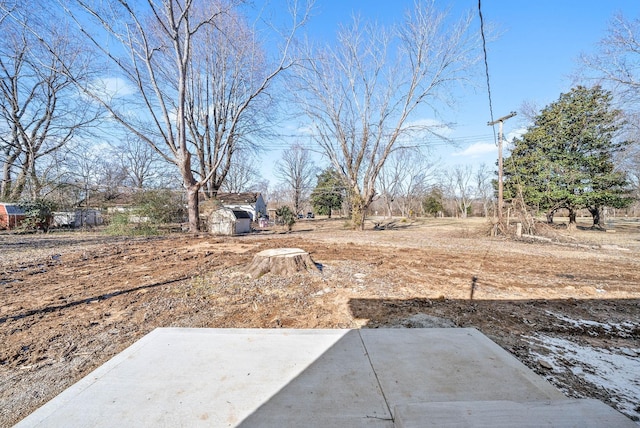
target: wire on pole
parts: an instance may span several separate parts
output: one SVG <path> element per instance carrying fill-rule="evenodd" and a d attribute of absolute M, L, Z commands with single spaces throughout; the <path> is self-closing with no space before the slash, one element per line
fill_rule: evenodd
<path fill-rule="evenodd" d="M 486 80 L 488 95 L 489 106 L 491 122 L 495 123 L 494 118 L 492 102 L 492 98 L 490 82 L 490 78 L 488 62 L 488 58 L 486 46 L 486 39 L 484 29 L 484 21 L 483 17 L 481 4 L 481 0 L 478 0 L 478 8 L 480 23 L 480 28 L 484 58 Z M 497 144 L 495 128 L 493 128 L 494 143 Z"/>

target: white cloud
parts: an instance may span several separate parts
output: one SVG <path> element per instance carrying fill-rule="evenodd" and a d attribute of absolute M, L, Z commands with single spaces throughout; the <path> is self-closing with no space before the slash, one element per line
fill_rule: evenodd
<path fill-rule="evenodd" d="M 136 93 L 135 89 L 126 81 L 120 78 L 103 78 L 102 80 L 104 84 L 107 91 L 115 95 L 120 96 L 126 96 Z"/>
<path fill-rule="evenodd" d="M 496 153 L 497 149 L 496 145 L 492 143 L 480 143 L 475 143 L 469 146 L 464 150 L 452 153 L 452 156 L 463 157 L 469 157 L 474 158 L 490 154 Z"/>
<path fill-rule="evenodd" d="M 527 129 L 525 128 L 520 128 L 513 130 L 505 135 L 505 140 L 509 142 L 510 142 L 515 138 L 519 138 L 524 134 L 526 133 Z"/>
<path fill-rule="evenodd" d="M 132 86 L 124 79 L 116 77 L 105 77 L 94 80 L 91 90 L 103 98 L 109 99 L 117 97 L 125 97 L 133 94 L 136 92 L 133 86 Z"/>
<path fill-rule="evenodd" d="M 472 144 L 461 150 L 452 153 L 452 156 L 459 157 L 478 158 L 487 155 L 492 155 L 497 156 L 497 147 L 495 143 L 491 142 L 478 142 L 473 144 Z M 505 134 L 503 142 L 505 150 L 509 150 L 511 145 L 510 143 L 515 138 L 519 138 L 526 132 L 526 128 L 518 128 Z"/>
<path fill-rule="evenodd" d="M 294 130 L 295 133 L 302 136 L 311 136 L 315 135 L 316 131 L 315 125 L 311 124 L 307 124 L 309 125 L 304 125 L 295 129 Z"/>
<path fill-rule="evenodd" d="M 504 144 L 504 149 L 508 151 L 510 151 L 513 147 L 512 143 L 514 139 L 518 138 L 519 139 L 520 138 L 526 133 L 527 129 L 525 128 L 520 128 L 510 132 L 505 135 Z"/>

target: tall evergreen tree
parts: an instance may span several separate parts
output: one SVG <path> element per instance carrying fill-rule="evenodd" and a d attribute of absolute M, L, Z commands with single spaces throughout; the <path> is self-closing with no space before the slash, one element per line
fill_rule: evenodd
<path fill-rule="evenodd" d="M 543 109 L 527 132 L 521 138 L 514 141 L 514 148 L 504 162 L 505 196 L 513 198 L 522 193 L 525 203 L 547 213 L 547 219 L 551 222 L 556 211 L 563 208 L 569 211 L 570 226 L 574 226 L 577 209 L 586 208 L 593 214 L 594 226 L 601 226 L 601 209 L 606 206 L 620 208 L 628 205 L 631 201 L 628 195 L 628 182 L 624 173 L 614 168 L 613 155 L 624 148 L 629 142 L 615 139 L 622 125 L 621 112 L 613 107 L 611 93 L 598 86 L 591 88 L 579 86 L 562 95 L 558 100 Z"/>
<path fill-rule="evenodd" d="M 425 198 L 422 202 L 423 211 L 428 214 L 432 215 L 436 218 L 440 213 L 444 212 L 444 203 L 443 205 L 444 196 L 441 188 L 433 187 Z"/>
<path fill-rule="evenodd" d="M 328 215 L 330 219 L 332 209 L 340 209 L 343 203 L 345 187 L 338 173 L 333 168 L 328 168 L 318 175 L 317 187 L 311 192 L 311 203 L 316 213 L 320 215 Z"/>

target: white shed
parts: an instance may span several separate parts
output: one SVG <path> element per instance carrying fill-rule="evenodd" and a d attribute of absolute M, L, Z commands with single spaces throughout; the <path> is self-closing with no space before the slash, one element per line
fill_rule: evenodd
<path fill-rule="evenodd" d="M 261 217 L 265 217 L 267 214 L 267 209 L 266 204 L 261 194 L 256 192 L 245 192 L 243 193 L 218 193 L 217 198 L 224 207 L 234 210 L 242 210 L 248 212 L 251 216 L 251 221 L 256 221 Z"/>
<path fill-rule="evenodd" d="M 236 219 L 236 234 L 250 233 L 251 229 L 251 224 L 252 218 L 251 214 L 243 210 L 233 210 L 233 213 Z"/>
<path fill-rule="evenodd" d="M 251 215 L 245 211 L 239 210 L 232 210 L 228 208 L 221 208 L 211 212 L 207 220 L 208 228 L 209 232 L 216 235 L 225 235 L 229 236 L 238 234 L 249 233 L 251 229 Z"/>
<path fill-rule="evenodd" d="M 88 209 L 76 209 L 75 211 L 59 212 L 53 212 L 53 225 L 57 227 L 71 227 L 76 228 L 86 226 L 96 226 L 104 224 L 104 222 L 101 211 L 96 209 Z"/>

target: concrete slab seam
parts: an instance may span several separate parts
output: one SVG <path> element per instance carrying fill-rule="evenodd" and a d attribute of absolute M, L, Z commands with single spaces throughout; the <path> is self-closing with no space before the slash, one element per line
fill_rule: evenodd
<path fill-rule="evenodd" d="M 380 391 L 383 399 L 387 408 L 389 414 L 391 418 L 391 422 L 394 422 L 394 415 L 390 407 L 389 402 L 386 396 L 383 388 L 377 373 L 370 358 L 369 350 L 368 350 L 363 338 L 361 334 L 361 329 L 357 329 L 358 335 L 365 351 L 365 355 L 374 375 Z"/>

